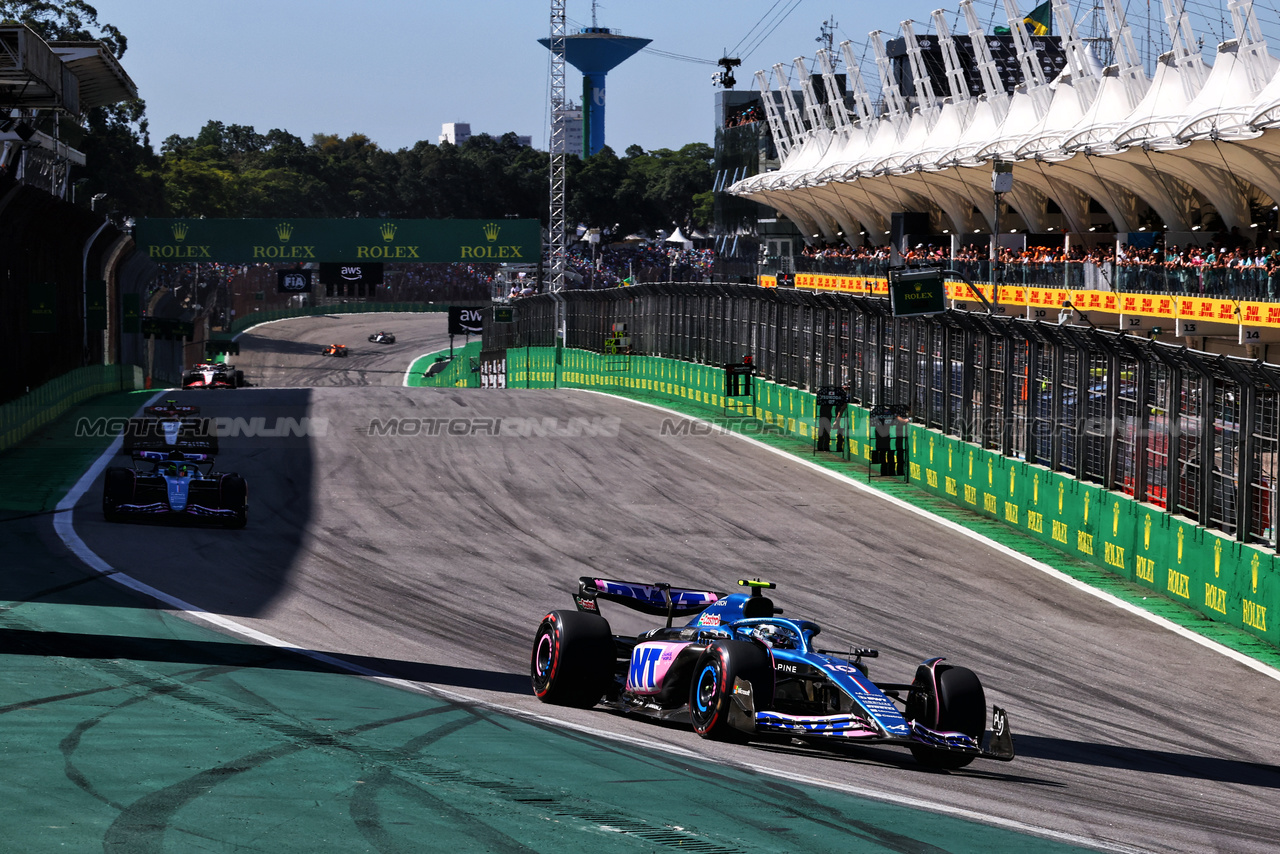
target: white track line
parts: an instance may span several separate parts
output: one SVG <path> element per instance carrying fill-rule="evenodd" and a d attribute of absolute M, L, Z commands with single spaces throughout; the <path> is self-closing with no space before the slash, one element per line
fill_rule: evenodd
<path fill-rule="evenodd" d="M 426 358 L 435 354 L 443 352 L 442 350 L 435 350 L 420 355 L 412 360 L 406 370 L 403 382 L 403 387 L 409 387 L 409 380 L 411 376 L 416 375 L 413 370 L 414 366 L 422 359 Z"/>
<path fill-rule="evenodd" d="M 1086 593 L 1140 617 L 1250 668 L 1265 676 L 1280 681 L 1280 670 L 1106 592 L 1091 586 L 1051 566 L 951 520 L 936 515 L 924 509 L 848 476 L 762 442 L 749 436 L 729 430 L 718 430 L 725 434 L 730 435 L 816 471 L 917 515 L 925 518 L 960 535 L 967 537 Z M 709 425 L 716 431 L 717 425 L 704 419 L 658 405 L 595 389 L 568 389 L 575 391 L 617 398 Z"/>
<path fill-rule="evenodd" d="M 295 653 L 336 668 L 394 687 L 555 727 L 584 733 L 593 737 L 646 748 L 697 761 L 709 761 L 705 755 L 678 746 L 610 732 L 482 700 L 423 683 L 396 678 L 316 651 L 301 647 L 186 602 L 115 569 L 89 548 L 74 530 L 73 510 L 119 449 L 122 442 L 119 436 L 82 476 L 57 505 L 53 521 L 55 531 L 70 551 L 99 576 L 163 603 L 189 619 L 205 622 L 223 631 L 268 646 Z M 913 809 L 919 809 L 1083 847 L 1125 854 L 1142 854 L 1142 849 L 1102 842 L 1093 838 L 1074 835 L 937 802 L 786 772 L 755 763 L 733 762 L 723 764 L 795 782 Z M 1087 590 L 1091 589 L 1052 568 L 1036 562 L 984 537 L 812 463 L 739 435 L 763 448 L 816 469 L 979 540 Z M 690 416 L 667 408 L 603 392 L 580 390 L 625 400 L 684 417 Z M 161 390 L 141 405 L 148 406 L 171 390 Z M 1093 590 L 1103 598 L 1126 604 Z M 1151 615 L 1145 615 L 1158 622 L 1168 623 Z"/>

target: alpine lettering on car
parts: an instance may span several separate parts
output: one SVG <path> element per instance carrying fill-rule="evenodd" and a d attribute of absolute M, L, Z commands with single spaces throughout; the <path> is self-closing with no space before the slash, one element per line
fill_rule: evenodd
<path fill-rule="evenodd" d="M 776 671 L 790 675 L 797 675 L 799 671 L 798 666 L 779 661 L 776 665 Z"/>

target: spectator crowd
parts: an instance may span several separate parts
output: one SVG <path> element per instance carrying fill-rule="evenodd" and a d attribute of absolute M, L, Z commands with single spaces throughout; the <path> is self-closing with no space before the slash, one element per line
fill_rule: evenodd
<path fill-rule="evenodd" d="M 1100 243 L 1093 246 L 1030 246 L 1023 248 L 1002 247 L 999 254 L 1000 268 L 996 271 L 1003 281 L 1049 286 L 1092 287 L 1120 290 L 1202 293 L 1273 298 L 1280 294 L 1280 249 L 1255 248 L 1230 235 L 1218 235 L 1210 246 L 1163 244 L 1136 246 L 1125 243 Z M 849 247 L 846 243 L 806 246 L 796 264 L 796 271 L 862 275 L 883 275 L 893 259 L 889 246 Z M 952 256 L 949 245 L 917 244 L 899 254 L 906 265 L 948 265 L 978 280 L 993 280 L 988 245 L 965 245 Z"/>

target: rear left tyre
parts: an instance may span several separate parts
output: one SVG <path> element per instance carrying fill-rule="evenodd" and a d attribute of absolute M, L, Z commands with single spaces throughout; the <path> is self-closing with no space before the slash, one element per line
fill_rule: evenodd
<path fill-rule="evenodd" d="M 552 611 L 543 618 L 535 634 L 530 665 L 531 680 L 534 693 L 543 702 L 589 709 L 605 695 L 613 679 L 617 658 L 614 641 L 608 622 L 600 615 L 574 611 Z"/>

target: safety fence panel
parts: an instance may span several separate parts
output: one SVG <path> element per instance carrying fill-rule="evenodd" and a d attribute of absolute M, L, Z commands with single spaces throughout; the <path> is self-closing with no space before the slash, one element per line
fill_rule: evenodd
<path fill-rule="evenodd" d="M 560 316 L 567 318 L 571 345 L 603 354 L 622 323 L 631 344 L 624 355 L 670 358 L 717 368 L 751 355 L 759 379 L 812 393 L 821 386 L 846 385 L 851 401 L 864 407 L 886 404 L 908 408 L 910 420 L 1016 460 L 1038 465 L 1141 500 L 1244 541 L 1276 546 L 1276 398 L 1280 393 L 1280 369 L 1249 360 L 1199 353 L 1144 337 L 1079 326 L 955 311 L 922 318 L 894 318 L 882 297 L 866 287 L 851 293 L 724 284 L 655 283 L 613 290 L 528 297 L 515 302 L 516 322 L 492 325 L 486 335 L 487 347 L 554 345 Z M 1061 290 L 1037 297 L 1053 308 L 1072 293 Z M 530 367 L 530 386 L 553 373 Z"/>

